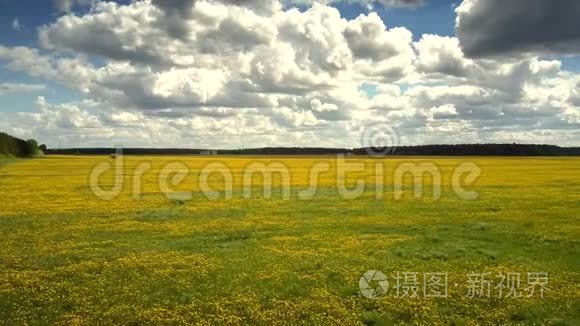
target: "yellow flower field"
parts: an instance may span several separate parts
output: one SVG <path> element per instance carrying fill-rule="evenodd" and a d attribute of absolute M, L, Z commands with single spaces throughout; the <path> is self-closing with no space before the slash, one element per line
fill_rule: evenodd
<path fill-rule="evenodd" d="M 268 157 L 68 156 L 49 156 L 41 158 L 0 163 L 0 319 L 6 324 L 56 324 L 69 325 L 112 324 L 454 324 L 578 324 L 580 320 L 580 158 L 465 158 L 400 157 L 380 159 L 349 157 Z M 364 296 L 359 282 L 366 271 L 381 271 L 388 279 L 388 291 L 370 299 Z M 446 275 L 446 296 L 429 297 L 428 275 Z M 419 166 L 435 167 L 440 176 L 427 174 L 421 178 L 423 194 L 415 194 L 413 173 Z M 467 163 L 479 169 L 475 180 L 453 179 L 459 165 Z M 490 296 L 485 288 L 473 297 L 475 275 L 488 273 Z M 271 183 L 259 173 L 245 175 L 250 167 L 256 171 L 272 163 L 281 173 L 273 173 Z M 530 292 L 537 272 L 548 277 L 544 294 Z M 360 182 L 365 190 L 350 199 L 337 189 L 339 183 L 352 190 Z M 415 167 L 402 176 L 401 197 L 397 199 L 398 171 L 404 165 Z M 118 184 L 120 188 L 113 198 L 103 199 L 94 190 L 111 191 Z M 520 276 L 517 284 L 500 283 L 502 275 Z M 455 184 L 460 180 L 462 191 L 477 194 L 476 198 L 463 198 Z M 341 174 L 344 165 L 358 165 L 357 169 Z M 300 195 L 314 184 L 317 190 L 308 196 Z M 324 171 L 313 176 L 313 166 L 320 165 Z M 262 190 L 264 184 L 273 192 L 270 199 Z M 232 192 L 226 196 L 230 172 Z M 104 171 L 92 179 L 101 163 Z M 439 198 L 433 184 L 441 186 Z M 373 279 L 372 289 L 379 288 Z"/>

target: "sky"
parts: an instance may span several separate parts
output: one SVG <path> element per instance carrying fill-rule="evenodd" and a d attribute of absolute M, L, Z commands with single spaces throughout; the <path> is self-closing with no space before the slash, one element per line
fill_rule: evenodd
<path fill-rule="evenodd" d="M 94 0 L 0 0 L 0 130 L 24 139 L 34 138 L 52 148 L 125 146 L 130 147 L 231 148 L 271 146 L 312 147 L 359 147 L 369 145 L 405 145 L 473 143 L 538 143 L 580 147 L 580 2 L 576 0 L 238 0 L 132 0 L 116 1 Z"/>

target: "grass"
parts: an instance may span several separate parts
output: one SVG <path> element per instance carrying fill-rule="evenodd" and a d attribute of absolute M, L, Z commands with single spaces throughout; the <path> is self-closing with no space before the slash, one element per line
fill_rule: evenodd
<path fill-rule="evenodd" d="M 17 160 L 17 158 L 10 156 L 8 156 L 0 154 L 0 166 L 3 165 L 7 164 L 11 162 L 13 162 Z"/>
<path fill-rule="evenodd" d="M 271 200 L 257 194 L 245 200 L 240 190 L 241 170 L 251 162 L 270 162 L 267 158 L 215 157 L 210 160 L 226 163 L 235 173 L 233 199 L 212 201 L 203 199 L 193 177 L 209 159 L 201 157 L 128 157 L 125 163 L 125 186 L 118 200 L 104 201 L 92 195 L 87 182 L 91 167 L 112 160 L 107 157 L 46 157 L 0 166 L 0 278 L 0 319 L 6 324 L 112 324 L 187 324 L 362 324 L 379 325 L 402 324 L 577 324 L 580 320 L 580 259 L 578 241 L 580 234 L 580 159 L 568 158 L 400 158 L 383 160 L 387 172 L 403 162 L 436 162 L 444 174 L 441 200 L 408 196 L 397 202 L 390 196 L 392 176 L 386 175 L 384 200 L 377 200 L 370 188 L 358 199 L 342 200 L 335 189 L 332 172 L 320 177 L 321 189 L 314 199 L 300 201 L 294 193 L 307 185 L 309 165 L 331 159 L 322 157 L 275 159 L 288 165 L 295 188 L 290 199 L 284 201 L 278 191 Z M 359 292 L 359 279 L 367 270 L 383 271 L 393 286 L 396 272 L 428 273 L 448 272 L 449 292 L 448 298 L 396 298 L 391 292 L 378 300 L 364 298 Z M 527 272 L 549 272 L 549 290 L 544 297 L 467 299 L 468 273 L 521 273 L 524 288 Z M 193 171 L 177 189 L 194 191 L 193 200 L 177 201 L 165 198 L 159 188 L 157 175 L 164 164 L 181 161 Z M 478 163 L 484 173 L 470 189 L 479 191 L 479 200 L 463 201 L 450 190 L 448 180 L 454 166 L 465 161 Z M 130 172 L 141 160 L 149 160 L 154 168 L 145 175 L 142 200 L 132 199 Z M 374 180 L 367 171 L 351 173 L 349 178 L 365 177 L 369 183 Z M 373 167 L 377 160 L 350 159 Z"/>

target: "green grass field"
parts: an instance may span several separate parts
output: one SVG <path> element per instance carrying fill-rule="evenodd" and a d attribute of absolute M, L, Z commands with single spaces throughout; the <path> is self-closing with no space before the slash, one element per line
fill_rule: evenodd
<path fill-rule="evenodd" d="M 321 176 L 319 190 L 315 197 L 304 201 L 294 194 L 306 186 L 308 168 L 315 163 L 333 160 L 327 157 L 290 158 L 192 157 L 126 157 L 122 194 L 110 201 L 99 199 L 90 190 L 88 179 L 92 166 L 112 160 L 108 157 L 49 157 L 14 161 L 0 167 L 0 319 L 5 324 L 275 324 L 467 324 L 580 324 L 580 158 L 399 158 L 379 160 L 353 158 L 348 161 L 385 165 L 384 198 L 376 199 L 375 180 L 367 170 L 350 174 L 347 182 L 362 178 L 370 184 L 363 195 L 353 199 L 340 198 L 332 172 Z M 163 165 L 176 161 L 188 166 L 194 176 L 208 161 L 224 163 L 234 171 L 234 190 L 232 199 L 207 200 L 196 187 L 195 177 L 188 176 L 174 188 L 193 191 L 192 200 L 169 200 L 158 187 L 158 175 Z M 292 196 L 286 201 L 276 190 L 270 200 L 256 193 L 250 198 L 242 198 L 239 179 L 242 168 L 251 162 L 283 162 L 292 173 Z M 392 199 L 393 170 L 398 164 L 432 162 L 442 170 L 442 196 L 437 200 L 428 194 L 418 199 L 409 194 L 398 200 Z M 477 200 L 462 200 L 451 190 L 449 180 L 452 169 L 462 162 L 475 162 L 483 174 L 468 189 L 480 193 Z M 374 299 L 362 296 L 358 281 L 367 270 L 383 271 L 389 282 L 388 293 Z M 425 273 L 447 273 L 447 296 L 435 298 L 425 296 Z M 145 174 L 141 199 L 132 198 L 131 172 L 141 161 L 149 161 L 154 168 Z M 489 273 L 491 294 L 473 298 L 468 295 L 472 288 L 468 274 Z M 547 273 L 550 279 L 542 299 L 537 291 L 530 298 L 528 273 Z M 501 275 L 521 276 L 512 296 L 499 295 Z M 410 280 L 396 282 L 396 274 L 409 273 Z M 413 296 L 413 275 L 417 277 L 417 297 Z"/>

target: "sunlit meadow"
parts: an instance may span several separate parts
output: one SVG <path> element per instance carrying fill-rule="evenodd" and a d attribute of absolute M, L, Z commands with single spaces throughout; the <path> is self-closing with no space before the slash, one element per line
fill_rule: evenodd
<path fill-rule="evenodd" d="M 116 160 L 110 157 L 52 156 L 0 163 L 0 319 L 5 324 L 161 324 L 433 324 L 536 323 L 577 325 L 580 321 L 580 257 L 579 253 L 580 219 L 580 158 L 347 158 L 349 162 L 366 163 L 367 170 L 346 175 L 350 185 L 364 178 L 367 191 L 353 199 L 342 198 L 336 189 L 336 158 L 326 157 L 124 157 L 122 192 L 109 201 L 96 197 L 89 184 L 90 171 L 100 163 Z M 500 298 L 494 290 L 490 297 L 469 298 L 468 273 L 487 273 L 494 275 L 501 273 L 521 273 L 523 290 L 528 272 L 545 272 L 550 277 L 543 299 L 540 295 Z M 275 190 L 271 199 L 266 198 L 256 189 L 248 199 L 240 193 L 243 168 L 254 162 L 285 164 L 291 172 L 292 193 L 288 200 Z M 397 201 L 393 195 L 393 172 L 400 163 L 435 163 L 442 171 L 442 191 L 440 200 L 430 195 L 429 178 L 424 179 L 426 191 L 419 199 L 410 192 Z M 208 199 L 200 190 L 196 174 L 209 162 L 224 163 L 234 174 L 233 198 Z M 478 200 L 464 200 L 451 190 L 449 179 L 455 166 L 470 161 L 481 168 L 481 176 L 465 189 L 479 193 Z M 190 169 L 186 178 L 171 186 L 174 191 L 192 191 L 192 199 L 175 199 L 163 192 L 159 184 L 160 170 L 169 163 L 183 164 Z M 380 270 L 389 277 L 390 289 L 382 298 L 369 299 L 360 294 L 359 279 L 368 270 Z M 423 295 L 423 273 L 448 273 L 448 295 L 444 298 L 428 298 Z M 398 272 L 418 273 L 420 294 L 416 297 L 396 297 L 393 276 Z M 316 196 L 301 200 L 296 193 L 309 187 L 311 165 L 328 161 L 331 170 L 320 175 Z M 140 184 L 134 184 L 134 168 L 143 162 L 151 163 Z M 216 190 L 225 182 L 214 174 L 209 182 Z M 101 177 L 103 188 L 113 184 L 111 172 Z M 384 169 L 384 178 L 377 180 L 374 171 L 378 162 Z"/>

